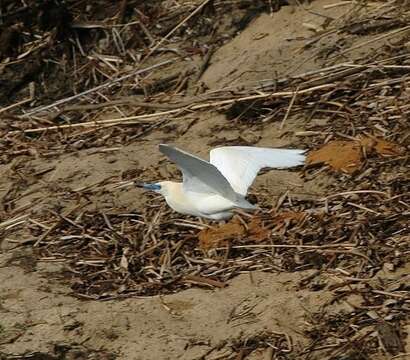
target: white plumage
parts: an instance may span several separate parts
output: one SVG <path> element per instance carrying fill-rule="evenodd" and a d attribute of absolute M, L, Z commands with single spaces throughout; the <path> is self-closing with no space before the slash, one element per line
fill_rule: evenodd
<path fill-rule="evenodd" d="M 222 174 L 229 182 L 234 190 L 241 195 L 246 196 L 248 189 L 253 182 L 259 171 L 263 168 L 286 168 L 303 165 L 305 157 L 302 153 L 306 152 L 302 150 L 262 148 L 254 147 L 231 146 L 212 149 L 210 152 L 210 163 L 217 167 Z"/>
<path fill-rule="evenodd" d="M 280 169 L 303 165 L 305 159 L 304 150 L 278 149 L 236 146 L 222 147 L 211 150 L 209 162 L 169 145 L 161 144 L 158 149 L 163 153 L 179 167 L 183 175 L 183 183 L 164 181 L 152 184 L 141 184 L 144 188 L 155 191 L 163 195 L 169 206 L 180 213 L 218 220 L 230 218 L 233 214 L 232 210 L 236 208 L 249 209 L 257 208 L 245 199 L 249 187 L 253 182 L 259 171 L 263 168 L 276 168 Z"/>

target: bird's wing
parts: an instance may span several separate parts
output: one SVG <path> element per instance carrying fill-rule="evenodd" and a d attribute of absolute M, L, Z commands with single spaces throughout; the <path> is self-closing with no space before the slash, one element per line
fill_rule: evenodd
<path fill-rule="evenodd" d="M 304 150 L 284 149 L 277 149 L 239 146 L 232 146 L 230 147 L 222 147 L 211 150 L 210 155 L 210 163 L 216 166 L 223 175 L 229 182 L 236 192 L 245 196 L 249 187 L 254 180 L 258 172 L 263 168 L 285 168 L 302 165 L 305 159 Z"/>
<path fill-rule="evenodd" d="M 191 191 L 199 193 L 218 194 L 231 201 L 237 202 L 237 195 L 227 180 L 215 166 L 206 161 L 186 152 L 171 146 L 163 144 L 159 144 L 160 151 L 176 164 L 182 172 L 183 176 L 183 187 L 185 191 Z"/>

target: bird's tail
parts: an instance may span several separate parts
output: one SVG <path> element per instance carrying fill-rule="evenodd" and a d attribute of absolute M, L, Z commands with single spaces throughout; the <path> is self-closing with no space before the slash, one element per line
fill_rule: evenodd
<path fill-rule="evenodd" d="M 288 168 L 302 165 L 305 163 L 306 155 L 306 150 L 290 149 L 271 149 L 269 153 L 272 164 L 268 164 L 272 167 L 277 168 Z"/>

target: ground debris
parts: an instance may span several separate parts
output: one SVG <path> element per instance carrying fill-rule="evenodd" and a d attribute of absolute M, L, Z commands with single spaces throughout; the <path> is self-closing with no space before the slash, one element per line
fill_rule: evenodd
<path fill-rule="evenodd" d="M 227 246 L 232 239 L 239 238 L 244 235 L 246 230 L 244 226 L 238 222 L 230 222 L 224 225 L 220 226 L 216 228 L 207 228 L 199 232 L 198 236 L 200 243 L 201 248 L 205 250 L 222 246 Z"/>
<path fill-rule="evenodd" d="M 237 338 L 227 339 L 210 350 L 203 356 L 197 360 L 203 360 L 225 358 L 239 360 L 243 360 L 249 358 L 253 355 L 259 358 L 262 356 L 267 359 L 275 358 L 282 359 L 287 359 L 288 355 L 292 356 L 293 346 L 291 337 L 284 333 L 279 333 L 266 331 L 262 331 L 252 335 L 247 335 L 243 334 Z"/>
<path fill-rule="evenodd" d="M 287 74 L 275 75 L 277 63 L 267 62 L 268 76 L 248 83 L 236 81 L 246 73 L 257 74 L 259 70 L 234 69 L 226 77 L 226 85 L 208 89 L 202 78 L 221 60 L 220 49 L 251 25 L 263 11 L 272 14 L 287 2 L 253 1 L 158 1 L 144 2 L 131 0 L 118 2 L 56 1 L 35 3 L 6 1 L 1 10 L 0 42 L 1 82 L 0 166 L 2 171 L 0 182 L 0 245 L 17 251 L 3 266 L 19 266 L 32 273 L 40 262 L 64 264 L 57 280 L 69 284 L 72 295 L 80 299 L 104 301 L 134 297 L 172 294 L 194 286 L 215 291 L 228 287 L 231 279 L 245 272 L 270 272 L 293 273 L 308 269 L 312 273 L 294 286 L 320 295 L 325 290 L 334 293 L 334 299 L 318 313 L 305 312 L 307 346 L 294 343 L 287 334 L 265 331 L 227 338 L 220 349 L 225 358 L 238 360 L 260 356 L 282 359 L 369 360 L 401 355 L 407 350 L 402 329 L 409 321 L 409 278 L 399 275 L 408 269 L 410 254 L 409 206 L 409 169 L 410 63 L 408 36 L 410 16 L 409 2 L 332 2 L 329 7 L 341 9 L 343 15 L 328 16 L 310 37 L 286 38 L 287 43 L 301 42 L 291 56 L 299 61 Z M 212 145 L 268 145 L 308 149 L 307 166 L 301 171 L 306 184 L 326 179 L 320 193 L 312 193 L 285 180 L 285 190 L 257 188 L 262 209 L 252 216 L 240 212 L 230 222 L 220 225 L 174 214 L 156 196 L 138 194 L 134 204 L 125 191 L 113 189 L 120 181 L 167 178 L 177 174 L 174 168 L 167 169 L 162 159 L 146 167 L 140 165 L 150 154 L 141 150 L 146 143 L 188 142 L 202 150 Z M 103 359 L 105 355 L 78 345 L 62 346 L 49 354 L 1 355 L 7 359 L 66 359 L 76 356 Z M 96 160 L 104 161 L 99 180 L 87 183 L 85 174 Z M 75 168 L 87 157 L 87 169 L 65 169 L 55 181 L 64 158 L 71 158 Z M 12 330 L 0 334 L 1 345 L 17 343 L 22 333 Z M 250 38 L 249 45 L 272 37 L 261 28 Z M 306 61 L 304 51 L 315 61 L 315 68 L 298 70 Z M 19 250 L 33 248 L 36 258 L 22 256 Z M 78 323 L 66 323 L 66 331 L 76 331 Z M 125 167 L 119 160 L 120 152 L 127 160 Z M 80 183 L 70 188 L 71 176 Z M 275 59 L 269 47 L 265 57 Z M 258 65 L 263 66 L 264 56 L 259 54 Z M 220 356 L 210 352 L 206 360 Z M 119 171 L 110 171 L 120 162 Z M 305 17 L 311 9 L 303 7 Z"/>
<path fill-rule="evenodd" d="M 392 325 L 386 322 L 382 322 L 376 326 L 377 331 L 381 342 L 384 348 L 388 353 L 392 355 L 396 355 L 401 352 L 404 352 L 404 348 L 400 338 L 398 330 Z"/>
<path fill-rule="evenodd" d="M 0 359 L 3 360 L 69 360 L 73 359 L 82 360 L 113 360 L 117 358 L 116 354 L 101 350 L 90 349 L 84 346 L 75 344 L 55 344 L 52 351 L 48 352 L 28 352 L 24 354 L 19 355 L 15 354 L 10 354 L 0 353 Z"/>
<path fill-rule="evenodd" d="M 370 154 L 374 152 L 379 155 L 386 156 L 397 156 L 404 153 L 404 148 L 394 143 L 378 138 L 365 136 L 361 136 L 356 140 L 337 140 L 329 142 L 317 150 L 312 151 L 308 154 L 307 161 L 307 165 L 313 165 L 325 163 L 335 170 L 352 174 L 361 168 L 365 160 L 365 154 Z"/>

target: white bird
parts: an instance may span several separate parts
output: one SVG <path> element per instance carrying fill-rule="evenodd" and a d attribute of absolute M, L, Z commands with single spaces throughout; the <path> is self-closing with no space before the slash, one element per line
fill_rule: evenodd
<path fill-rule="evenodd" d="M 177 165 L 183 174 L 183 182 L 162 181 L 155 183 L 144 183 L 136 185 L 163 195 L 169 206 L 177 212 L 215 220 L 224 220 L 233 216 L 233 209 L 238 208 L 249 210 L 258 208 L 245 199 L 249 187 L 253 182 L 259 171 L 263 168 L 286 168 L 303 165 L 305 159 L 304 150 L 288 149 L 279 149 L 237 146 L 232 146 L 216 148 L 210 151 L 210 162 L 206 161 L 177 148 L 164 144 L 160 144 L 158 149 Z"/>

